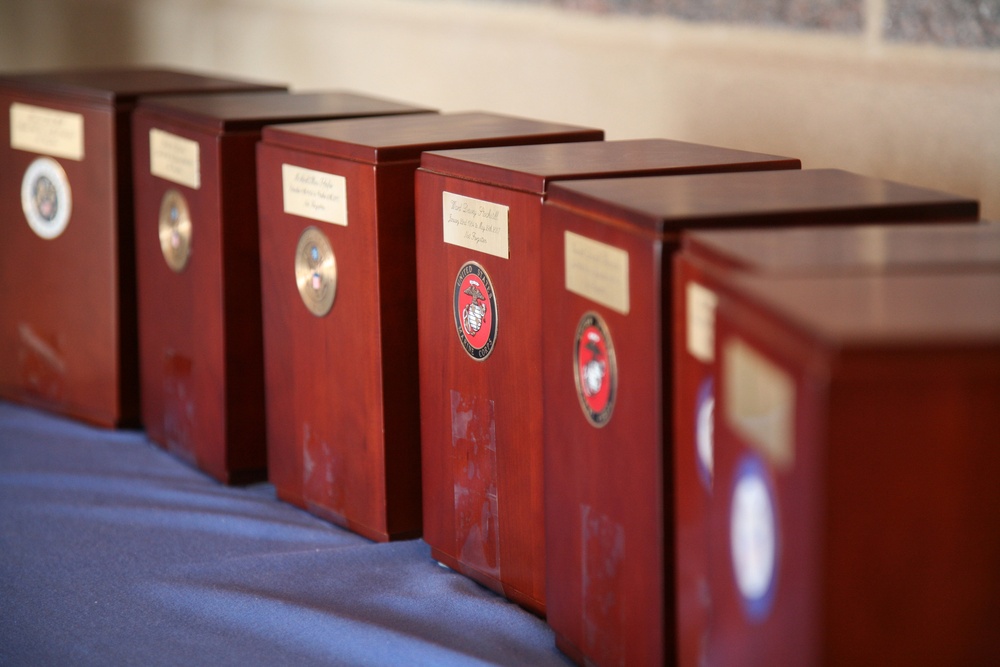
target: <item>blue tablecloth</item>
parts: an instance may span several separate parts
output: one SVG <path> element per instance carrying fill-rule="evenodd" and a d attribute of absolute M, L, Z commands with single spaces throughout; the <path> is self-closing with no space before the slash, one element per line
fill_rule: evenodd
<path fill-rule="evenodd" d="M 271 485 L 225 488 L 148 442 L 142 432 L 98 429 L 0 401 L 0 665 L 443 665 L 456 664 L 567 665 L 544 622 L 465 578 L 435 564 L 422 540 L 378 545 L 276 500 Z"/>

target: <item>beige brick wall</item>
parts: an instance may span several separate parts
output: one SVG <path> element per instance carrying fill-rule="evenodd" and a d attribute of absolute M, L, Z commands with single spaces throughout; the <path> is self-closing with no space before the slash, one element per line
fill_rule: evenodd
<path fill-rule="evenodd" d="M 978 20 L 946 14 L 953 3 L 916 0 L 856 0 L 861 23 L 813 22 L 731 15 L 680 18 L 668 0 L 575 2 L 577 10 L 552 3 L 439 0 L 9 0 L 0 3 L 0 69 L 9 70 L 70 65 L 156 63 L 283 80 L 298 88 L 350 88 L 452 110 L 483 109 L 604 127 L 610 139 L 660 136 L 797 156 L 809 167 L 837 167 L 979 197 L 985 216 L 1000 220 L 1000 51 L 990 39 L 992 3 L 960 2 L 976 9 Z M 974 23 L 982 36 L 953 38 Z M 725 0 L 715 0 L 710 6 L 726 9 Z"/>

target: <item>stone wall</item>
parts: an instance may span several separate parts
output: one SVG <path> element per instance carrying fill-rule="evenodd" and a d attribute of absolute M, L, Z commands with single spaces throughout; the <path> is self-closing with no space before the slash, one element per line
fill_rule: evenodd
<path fill-rule="evenodd" d="M 998 45 L 998 0 L 346 0 L 0 0 L 0 70 L 96 65 L 161 64 L 283 81 L 295 87 L 352 89 L 455 111 L 481 109 L 604 128 L 609 139 L 658 136 L 799 157 L 807 168 L 836 167 L 976 197 L 983 202 L 983 216 L 1000 220 L 1000 49 Z"/>

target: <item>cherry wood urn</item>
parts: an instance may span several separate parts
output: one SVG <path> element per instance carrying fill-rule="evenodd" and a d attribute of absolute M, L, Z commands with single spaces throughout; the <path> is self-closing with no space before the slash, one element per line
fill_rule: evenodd
<path fill-rule="evenodd" d="M 264 478 L 266 469 L 263 357 L 255 150 L 263 126 L 276 123 L 422 112 L 421 108 L 347 92 L 318 92 L 159 98 L 140 102 L 134 116 L 136 236 L 138 272 L 142 414 L 149 438 L 226 483 L 244 483 Z"/>
<path fill-rule="evenodd" d="M 576 179 L 636 175 L 799 168 L 799 160 L 662 139 L 651 139 L 426 152 L 417 175 L 417 230 L 424 499 L 424 537 L 431 547 L 433 557 L 541 615 L 545 610 L 545 547 L 543 490 L 541 337 L 543 313 L 552 287 L 541 280 L 542 262 L 551 261 L 541 243 L 541 204 L 550 183 Z"/>
<path fill-rule="evenodd" d="M 709 507 L 715 498 L 712 431 L 719 363 L 714 353 L 714 311 L 729 276 L 750 273 L 795 280 L 799 277 L 892 274 L 921 274 L 1000 271 L 1000 225 L 955 223 L 949 224 L 843 226 L 773 229 L 689 231 L 682 236 L 682 250 L 675 256 L 673 297 L 674 325 L 674 491 L 676 524 L 678 643 L 682 664 L 697 665 L 708 642 L 707 632 L 713 597 L 706 564 Z"/>
<path fill-rule="evenodd" d="M 130 69 L 66 70 L 0 76 L 0 243 L 0 396 L 103 426 L 136 426 L 139 422 L 139 398 L 132 191 L 131 118 L 138 97 L 166 94 L 282 89 L 278 86 L 165 69 L 138 68 Z"/>
<path fill-rule="evenodd" d="M 720 367 L 715 424 L 715 502 L 709 512 L 707 565 L 713 599 L 703 665 L 922 665 L 985 665 L 1000 662 L 1000 639 L 994 629 L 1000 614 L 1000 540 L 996 528 L 1000 507 L 1000 448 L 1000 271 L 841 277 L 803 277 L 793 280 L 746 277 L 721 294 L 717 314 L 716 356 Z"/>
<path fill-rule="evenodd" d="M 541 282 L 548 294 L 542 320 L 545 415 L 545 474 L 548 619 L 561 649 L 575 659 L 600 664 L 651 664 L 677 661 L 679 619 L 698 613 L 698 601 L 678 607 L 676 590 L 673 412 L 672 261 L 682 230 L 830 224 L 871 220 L 976 217 L 976 201 L 835 170 L 805 170 L 581 181 L 552 185 L 543 211 L 542 242 L 544 257 Z"/>
<path fill-rule="evenodd" d="M 420 420 L 418 369 L 414 178 L 423 150 L 600 138 L 600 131 L 497 114 L 475 113 L 416 115 L 265 127 L 258 155 L 269 475 L 280 497 L 374 540 L 416 537 L 421 533 Z"/>

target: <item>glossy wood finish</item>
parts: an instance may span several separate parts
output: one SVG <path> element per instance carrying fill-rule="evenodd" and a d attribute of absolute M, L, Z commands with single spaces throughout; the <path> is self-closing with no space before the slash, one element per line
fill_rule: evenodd
<path fill-rule="evenodd" d="M 683 234 L 682 250 L 674 260 L 674 490 L 676 525 L 678 637 L 680 663 L 696 666 L 708 641 L 708 626 L 714 594 L 709 582 L 706 558 L 709 544 L 707 518 L 715 498 L 711 427 L 719 374 L 718 359 L 701 357 L 698 346 L 689 340 L 691 321 L 700 319 L 712 338 L 714 314 L 697 302 L 705 289 L 716 301 L 725 290 L 728 276 L 746 273 L 793 280 L 801 277 L 894 274 L 936 274 L 1000 271 L 1000 225 L 949 222 L 945 224 L 859 226 L 855 227 L 693 231 Z M 688 291 L 693 290 L 694 301 L 689 304 Z"/>
<path fill-rule="evenodd" d="M 144 420 L 149 438 L 226 483 L 242 483 L 264 478 L 266 470 L 264 388 L 255 148 L 263 125 L 285 121 L 420 112 L 425 110 L 369 97 L 367 107 L 359 95 L 336 93 L 282 94 L 258 93 L 239 99 L 228 95 L 209 98 L 175 97 L 142 102 L 135 113 L 137 246 L 139 262 L 139 318 Z M 197 143 L 200 154 L 201 185 L 198 190 L 151 175 L 149 167 L 149 132 L 153 127 Z M 160 249 L 158 226 L 160 203 L 168 188 L 179 191 L 187 200 L 192 222 L 191 257 L 182 272 L 175 272 L 168 266 Z"/>
<path fill-rule="evenodd" d="M 593 141 L 523 147 L 469 149 L 458 151 L 432 151 L 422 157 L 422 169 L 544 195 L 549 182 L 625 176 L 709 173 L 801 168 L 801 163 L 797 159 L 665 139 L 639 139 L 634 140 L 603 142 Z"/>
<path fill-rule="evenodd" d="M 432 152 L 424 154 L 418 176 L 418 267 L 424 498 L 424 536 L 435 558 L 539 614 L 545 613 L 545 553 L 542 434 L 541 319 L 550 289 L 542 279 L 541 215 L 543 198 L 550 183 L 596 177 L 799 168 L 799 160 L 675 141 L 657 139 L 609 142 L 590 142 Z M 482 362 L 469 357 L 458 341 L 451 303 L 459 270 L 466 261 L 477 261 L 491 278 L 497 301 L 498 329 L 495 350 Z M 442 195 L 444 191 L 509 207 L 510 258 L 499 257 L 443 242 Z"/>
<path fill-rule="evenodd" d="M 579 661 L 607 664 L 658 664 L 678 661 L 678 615 L 697 612 L 688 604 L 676 607 L 673 465 L 673 287 L 670 264 L 682 230 L 800 225 L 897 218 L 976 217 L 978 205 L 970 200 L 832 170 L 805 170 L 583 181 L 552 185 L 543 211 L 542 242 L 544 253 L 542 284 L 550 286 L 542 321 L 545 433 L 548 619 L 561 649 Z M 597 429 L 584 417 L 575 383 L 572 352 L 576 327 L 585 313 L 595 312 L 605 320 L 618 362 L 617 404 L 608 423 Z M 627 315 L 565 289 L 564 235 L 567 230 L 627 252 L 630 305 Z"/>
<path fill-rule="evenodd" d="M 64 69 L 3 75 L 3 81 L 22 90 L 58 95 L 84 102 L 134 105 L 139 97 L 167 95 L 187 95 L 285 90 L 287 85 L 226 77 L 173 68 L 137 67 L 133 68 L 108 68 Z"/>
<path fill-rule="evenodd" d="M 269 476 L 280 497 L 374 540 L 416 537 L 421 533 L 420 424 L 417 342 L 416 254 L 414 250 L 414 173 L 424 150 L 594 138 L 600 134 L 594 130 L 487 113 L 431 114 L 267 127 L 258 153 L 267 397 Z M 283 164 L 346 178 L 347 225 L 331 224 L 285 212 L 282 184 Z M 330 241 L 337 264 L 338 286 L 331 311 L 319 318 L 305 307 L 295 284 L 293 269 L 296 247 L 302 233 L 310 226 L 319 228 Z"/>
<path fill-rule="evenodd" d="M 178 95 L 166 100 L 149 101 L 145 106 L 150 109 L 162 109 L 179 123 L 202 127 L 205 131 L 224 132 L 249 132 L 259 134 L 263 126 L 276 124 L 314 121 L 335 118 L 358 118 L 431 112 L 428 108 L 346 91 L 320 91 L 289 94 L 277 91 L 256 93 L 252 99 L 236 95 Z"/>
<path fill-rule="evenodd" d="M 39 407 L 104 426 L 136 426 L 139 422 L 139 397 L 132 184 L 131 113 L 138 95 L 281 89 L 277 86 L 169 70 L 140 68 L 128 69 L 52 71 L 0 77 L 0 185 L 0 371 L 0 396 Z M 83 117 L 83 159 L 54 158 L 65 172 L 72 200 L 72 213 L 64 233 L 48 241 L 35 234 L 26 223 L 20 196 L 22 176 L 39 154 L 11 147 L 10 107 L 17 103 L 78 114 Z"/>
<path fill-rule="evenodd" d="M 754 664 L 879 665 L 994 664 L 1000 657 L 1000 643 L 992 627 L 1000 612 L 1000 580 L 995 565 L 1000 557 L 1000 543 L 993 528 L 1000 509 L 1000 453 L 996 447 L 1000 416 L 1000 308 L 1000 272 L 796 279 L 740 278 L 718 306 L 716 351 L 722 366 L 715 424 L 718 501 L 710 513 L 708 569 L 714 594 L 705 665 Z M 768 603 L 753 614 L 736 584 L 730 539 L 732 502 L 737 470 L 754 460 L 769 484 L 777 549 Z M 745 417 L 730 398 L 742 378 L 733 369 L 733 345 L 746 345 L 785 376 L 794 388 L 792 411 L 770 417 L 791 434 L 791 455 L 778 459 L 747 434 Z"/>
<path fill-rule="evenodd" d="M 987 222 L 951 223 L 947 225 L 908 224 L 805 227 L 783 229 L 733 229 L 688 232 L 683 235 L 682 248 L 685 255 L 700 258 L 720 268 L 772 275 L 820 275 L 910 272 L 947 272 L 992 270 L 1000 266 L 1000 224 Z"/>

